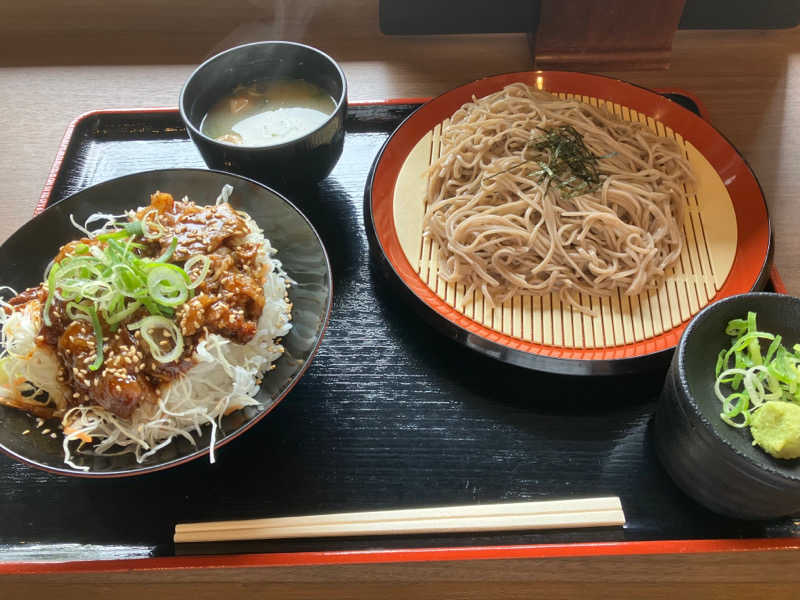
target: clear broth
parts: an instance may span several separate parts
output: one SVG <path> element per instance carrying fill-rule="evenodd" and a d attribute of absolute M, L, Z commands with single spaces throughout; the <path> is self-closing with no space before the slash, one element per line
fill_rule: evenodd
<path fill-rule="evenodd" d="M 215 104 L 202 120 L 200 128 L 203 134 L 218 141 L 243 146 L 266 146 L 284 143 L 309 133 L 324 123 L 335 109 L 335 102 L 331 96 L 314 84 L 301 80 L 258 81 L 245 86 L 239 86 Z"/>

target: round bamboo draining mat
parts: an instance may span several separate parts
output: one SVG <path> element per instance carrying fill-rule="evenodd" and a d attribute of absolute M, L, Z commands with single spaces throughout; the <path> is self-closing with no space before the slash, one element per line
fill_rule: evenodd
<path fill-rule="evenodd" d="M 582 101 L 609 111 L 621 119 L 639 122 L 648 126 L 658 134 L 676 140 L 683 149 L 696 177 L 696 187 L 682 199 L 685 204 L 683 230 L 685 243 L 680 259 L 656 288 L 635 296 L 628 296 L 618 290 L 610 297 L 580 295 L 581 305 L 587 309 L 585 314 L 562 302 L 556 292 L 541 296 L 517 296 L 494 308 L 478 292 L 464 302 L 465 286 L 446 282 L 438 273 L 438 246 L 423 234 L 423 217 L 426 211 L 425 194 L 428 182 L 427 169 L 439 156 L 441 130 L 449 124 L 446 120 L 424 135 L 411 151 L 400 170 L 394 191 L 393 213 L 399 241 L 408 260 L 423 281 L 447 304 L 465 316 L 489 329 L 508 336 L 541 344 L 571 348 L 604 348 L 646 340 L 680 325 L 709 303 L 725 282 L 733 263 L 737 242 L 736 216 L 730 196 L 718 173 L 695 147 L 660 122 L 626 106 L 591 97 L 560 93 L 559 97 Z"/>
<path fill-rule="evenodd" d="M 560 71 L 533 71 L 492 76 L 456 88 L 424 104 L 395 130 L 375 159 L 365 190 L 365 223 L 374 254 L 383 273 L 400 286 L 396 288 L 428 322 L 459 343 L 499 360 L 529 368 L 567 374 L 619 374 L 664 366 L 690 318 L 705 305 L 725 297 L 763 287 L 767 280 L 772 235 L 765 199 L 756 178 L 736 149 L 703 118 L 657 93 L 622 81 L 597 75 Z M 674 138 L 684 150 L 697 180 L 692 192 L 685 195 L 684 250 L 677 264 L 655 288 L 637 296 L 616 293 L 610 297 L 581 296 L 581 302 L 591 315 L 561 303 L 557 295 L 515 297 L 494 309 L 480 296 L 464 299 L 464 287 L 445 282 L 438 274 L 438 249 L 422 235 L 428 167 L 437 156 L 442 126 L 459 107 L 474 97 L 480 98 L 518 81 L 566 98 L 576 98 L 613 112 L 618 118 L 639 121 L 662 135 Z"/>

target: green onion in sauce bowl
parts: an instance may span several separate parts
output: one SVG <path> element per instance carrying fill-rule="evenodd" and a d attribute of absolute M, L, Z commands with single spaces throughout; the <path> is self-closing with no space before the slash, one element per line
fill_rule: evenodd
<path fill-rule="evenodd" d="M 788 459 L 800 457 L 800 344 L 795 344 L 790 351 L 784 346 L 780 335 L 762 331 L 757 328 L 756 313 L 750 311 L 745 318 L 730 320 L 725 331 L 732 339 L 730 347 L 720 351 L 716 365 L 715 393 L 722 405 L 721 419 L 731 427 L 750 428 L 754 444 L 759 446 L 774 457 Z"/>

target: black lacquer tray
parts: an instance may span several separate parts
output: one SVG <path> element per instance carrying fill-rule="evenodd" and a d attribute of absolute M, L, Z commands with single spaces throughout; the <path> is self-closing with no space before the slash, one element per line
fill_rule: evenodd
<path fill-rule="evenodd" d="M 285 192 L 316 226 L 330 256 L 334 285 L 334 307 L 326 336 L 310 370 L 283 402 L 253 429 L 220 450 L 215 465 L 201 460 L 168 471 L 119 480 L 87 480 L 48 474 L 0 456 L 0 564 L 0 572 L 21 572 L 20 563 L 185 556 L 180 565 L 192 565 L 197 554 L 318 552 L 322 551 L 486 547 L 558 545 L 568 555 L 571 547 L 648 547 L 650 551 L 667 551 L 674 540 L 718 540 L 696 543 L 707 549 L 731 549 L 744 537 L 773 547 L 800 533 L 792 518 L 768 523 L 737 521 L 713 515 L 680 492 L 658 463 L 652 444 L 652 415 L 664 375 L 662 370 L 615 378 L 566 377 L 535 372 L 494 361 L 438 335 L 392 292 L 370 258 L 362 211 L 364 184 L 376 153 L 393 129 L 418 106 L 413 102 L 353 105 L 349 111 L 344 154 L 332 175 L 318 186 Z M 176 546 L 170 543 L 175 523 L 348 511 L 595 496 L 619 495 L 628 520 L 626 527 L 511 533 L 297 540 Z M 173 108 L 142 111 L 98 111 L 79 118 L 68 132 L 41 203 L 54 203 L 83 187 L 123 174 L 156 168 L 204 166 Z"/>

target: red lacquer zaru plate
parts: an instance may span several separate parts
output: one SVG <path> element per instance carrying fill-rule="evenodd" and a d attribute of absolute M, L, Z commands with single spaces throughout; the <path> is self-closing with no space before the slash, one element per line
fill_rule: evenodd
<path fill-rule="evenodd" d="M 771 228 L 762 189 L 743 158 L 724 136 L 699 116 L 655 92 L 622 81 L 595 75 L 556 71 L 535 71 L 500 75 L 472 82 L 435 98 L 413 113 L 391 136 L 375 160 L 365 192 L 365 222 L 375 255 L 389 277 L 410 299 L 424 317 L 444 333 L 466 345 L 495 358 L 529 368 L 567 374 L 619 374 L 656 366 L 668 359 L 688 321 L 706 305 L 727 296 L 762 288 L 766 282 L 771 254 Z M 571 99 L 577 99 L 611 112 L 619 119 L 636 121 L 677 142 L 692 167 L 696 183 L 685 195 L 684 249 L 678 262 L 656 288 L 631 297 L 621 293 L 604 298 L 581 295 L 581 305 L 590 310 L 578 311 L 559 300 L 557 295 L 517 297 L 494 309 L 480 297 L 462 303 L 463 287 L 438 277 L 437 251 L 422 233 L 428 167 L 437 156 L 442 125 L 464 103 L 493 93 L 516 81 Z"/>

